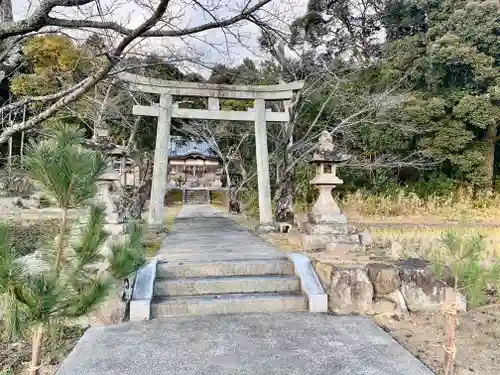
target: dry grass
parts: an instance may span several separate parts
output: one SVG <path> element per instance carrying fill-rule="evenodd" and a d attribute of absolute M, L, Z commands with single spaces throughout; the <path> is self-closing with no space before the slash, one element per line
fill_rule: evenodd
<path fill-rule="evenodd" d="M 350 222 L 359 229 L 366 228 L 371 232 L 375 242 L 380 247 L 389 246 L 392 241 L 400 242 L 404 249 L 410 249 L 409 254 L 417 253 L 425 257 L 430 256 L 443 250 L 441 239 L 444 232 L 452 228 L 471 236 L 479 235 L 483 236 L 486 248 L 485 260 L 496 260 L 500 255 L 500 194 L 485 193 L 473 195 L 472 191 L 462 190 L 444 197 L 431 197 L 427 199 L 419 198 L 416 194 L 401 192 L 393 195 L 381 196 L 368 195 L 360 192 L 346 196 L 340 203 Z M 231 215 L 230 217 L 244 227 L 251 229 L 258 223 L 258 217 L 243 215 Z M 265 239 L 284 250 L 288 250 L 288 246 L 283 245 L 286 241 L 278 234 L 271 234 Z M 311 209 L 306 205 L 296 205 L 295 209 L 298 213 Z M 218 206 L 224 212 L 228 210 L 224 207 Z"/>
<path fill-rule="evenodd" d="M 340 202 L 342 208 L 352 221 L 403 221 L 410 222 L 415 221 L 430 220 L 434 223 L 458 219 L 463 221 L 482 222 L 500 222 L 500 194 L 488 192 L 474 194 L 471 190 L 458 190 L 445 196 L 433 196 L 426 198 L 421 198 L 414 193 L 401 191 L 396 194 L 384 195 L 371 195 L 360 192 L 349 194 Z"/>
<path fill-rule="evenodd" d="M 52 334 L 44 336 L 44 343 L 42 351 L 42 360 L 41 375 L 50 375 L 55 374 L 59 366 L 86 330 L 78 326 L 63 326 L 61 327 L 54 327 Z M 28 331 L 14 343 L 6 341 L 1 335 L 0 346 L 0 375 L 23 375 L 28 374 L 28 367 L 31 356 L 31 338 Z M 0 325 L 0 334 L 3 329 Z"/>
<path fill-rule="evenodd" d="M 487 250 L 485 256 L 490 260 L 500 257 L 500 194 L 489 192 L 476 192 L 466 189 L 460 189 L 445 196 L 432 196 L 424 199 L 411 192 L 400 191 L 393 194 L 381 195 L 372 195 L 359 191 L 352 194 L 348 194 L 339 202 L 342 209 L 356 227 L 369 229 L 375 241 L 381 245 L 387 245 L 392 241 L 400 242 L 405 248 L 409 248 L 425 256 L 442 250 L 441 237 L 444 231 L 454 228 L 467 235 L 483 235 Z M 297 205 L 297 212 L 306 211 L 310 208 L 305 205 Z"/>
<path fill-rule="evenodd" d="M 413 249 L 417 252 L 425 257 L 431 256 L 437 252 L 442 252 L 444 249 L 441 240 L 443 234 L 451 228 L 447 226 L 420 228 L 398 228 L 387 226 L 383 227 L 368 227 L 376 244 L 383 246 L 388 246 L 392 240 L 401 243 L 405 249 Z M 452 229 L 460 231 L 460 233 L 470 237 L 480 235 L 484 238 L 484 243 L 486 248 L 484 260 L 493 261 L 500 257 L 500 227 L 463 227 L 457 226 Z"/>
<path fill-rule="evenodd" d="M 144 240 L 144 244 L 146 248 L 148 257 L 152 257 L 156 256 L 161 247 L 161 245 L 166 236 L 170 233 L 173 227 L 176 218 L 182 206 L 181 204 L 173 204 L 165 207 L 164 217 L 164 221 L 166 229 L 166 233 L 157 234 L 156 232 L 146 233 Z"/>
<path fill-rule="evenodd" d="M 182 204 L 175 204 L 165 207 L 164 220 L 164 221 L 168 231 L 171 231 L 176 218 L 179 212 L 182 207 Z"/>

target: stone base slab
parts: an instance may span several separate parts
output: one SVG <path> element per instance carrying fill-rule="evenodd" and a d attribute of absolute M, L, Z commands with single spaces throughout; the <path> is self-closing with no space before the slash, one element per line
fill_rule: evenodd
<path fill-rule="evenodd" d="M 258 225 L 257 226 L 255 229 L 257 233 L 265 233 L 276 232 L 278 228 L 277 227 L 274 223 L 262 223 Z"/>
<path fill-rule="evenodd" d="M 302 232 L 316 234 L 344 234 L 348 232 L 348 225 L 346 216 L 342 214 L 325 214 L 304 213 L 300 214 L 296 214 L 294 221 L 297 228 Z"/>
<path fill-rule="evenodd" d="M 348 233 L 347 223 L 323 223 L 315 224 L 308 222 L 303 225 L 300 229 L 305 233 L 314 234 L 324 235 L 328 234 L 337 235 L 342 235 Z"/>
<path fill-rule="evenodd" d="M 334 225 L 343 224 L 347 224 L 347 218 L 344 214 L 340 213 L 308 213 L 307 217 L 309 222 L 312 224 L 330 224 Z"/>
<path fill-rule="evenodd" d="M 346 244 L 359 245 L 360 243 L 359 234 L 314 234 L 304 233 L 300 232 L 293 228 L 289 233 L 288 239 L 293 245 L 300 246 L 303 250 L 325 249 L 327 244 L 332 243 Z"/>

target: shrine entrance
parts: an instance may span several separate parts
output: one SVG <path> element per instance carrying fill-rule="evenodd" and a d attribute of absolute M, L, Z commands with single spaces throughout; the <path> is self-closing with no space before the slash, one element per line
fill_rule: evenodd
<path fill-rule="evenodd" d="M 274 228 L 272 213 L 267 137 L 267 121 L 276 122 L 289 122 L 289 111 L 279 112 L 266 111 L 265 100 L 279 101 L 284 100 L 286 109 L 295 92 L 303 88 L 303 82 L 296 82 L 285 84 L 261 86 L 227 85 L 160 80 L 123 72 L 119 77 L 129 83 L 132 90 L 146 93 L 159 94 L 160 102 L 151 106 L 133 105 L 133 114 L 143 116 L 153 116 L 158 117 L 152 186 L 148 217 L 148 225 L 163 225 L 164 209 L 164 199 L 167 185 L 168 151 L 170 140 L 171 118 L 242 121 L 255 121 L 255 134 L 260 224 L 260 230 L 270 230 Z M 173 101 L 173 96 L 208 97 L 208 109 L 194 109 L 180 108 Z M 254 108 L 250 111 L 220 111 L 219 99 L 233 99 L 254 100 Z"/>

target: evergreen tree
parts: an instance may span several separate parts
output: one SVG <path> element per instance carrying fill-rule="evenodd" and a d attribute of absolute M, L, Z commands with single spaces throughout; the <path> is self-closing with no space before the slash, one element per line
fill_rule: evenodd
<path fill-rule="evenodd" d="M 33 346 L 30 374 L 35 375 L 39 373 L 42 338 L 52 324 L 69 321 L 85 315 L 94 309 L 109 293 L 113 278 L 122 278 L 129 275 L 146 262 L 142 245 L 142 227 L 137 224 L 131 226 L 127 241 L 123 244 L 113 246 L 108 260 L 110 276 L 95 272 L 95 264 L 104 260 L 101 250 L 109 234 L 104 230 L 105 220 L 105 208 L 93 203 L 97 189 L 96 183 L 106 166 L 106 161 L 102 155 L 82 147 L 84 139 L 82 132 L 76 131 L 65 125 L 60 126 L 51 131 L 50 138 L 30 145 L 25 160 L 25 165 L 28 175 L 42 186 L 57 202 L 62 211 L 59 234 L 52 243 L 40 249 L 41 268 L 37 270 L 29 269 L 18 257 L 6 225 L 0 225 L 0 293 L 4 307 L 4 320 L 9 336 L 15 336 L 26 330 L 31 330 Z M 68 209 L 77 207 L 89 208 L 88 221 L 79 228 L 79 235 L 76 240 L 70 234 L 71 227 L 68 218 Z"/>
<path fill-rule="evenodd" d="M 390 57 L 385 65 L 385 70 L 396 79 L 408 72 L 403 86 L 411 95 L 403 109 L 394 113 L 394 120 L 420 127 L 421 131 L 414 139 L 415 147 L 426 150 L 439 164 L 442 172 L 458 180 L 467 181 L 480 186 L 490 186 L 494 178 L 494 160 L 500 122 L 500 59 L 500 43 L 498 37 L 498 2 L 492 1 L 468 2 L 463 0 L 422 1 L 402 1 L 390 2 L 385 20 L 389 34 L 386 55 Z"/>
<path fill-rule="evenodd" d="M 455 331 L 457 323 L 457 294 L 461 293 L 466 296 L 469 306 L 474 307 L 486 300 L 486 291 L 490 285 L 498 286 L 500 281 L 500 264 L 497 260 L 489 264 L 483 264 L 482 260 L 485 255 L 486 250 L 483 237 L 479 235 L 467 238 L 456 231 L 449 231 L 443 235 L 444 252 L 435 254 L 433 259 L 436 273 L 442 277 L 451 277 L 454 294 L 450 299 L 450 303 L 444 311 L 448 318 L 446 324 L 446 339 L 444 369 L 444 375 L 451 375 L 454 370 L 454 361 L 456 352 L 455 341 Z"/>

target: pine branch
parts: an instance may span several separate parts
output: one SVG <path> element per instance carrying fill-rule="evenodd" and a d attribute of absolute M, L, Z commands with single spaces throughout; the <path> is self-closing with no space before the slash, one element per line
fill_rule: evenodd
<path fill-rule="evenodd" d="M 83 316 L 89 313 L 93 309 L 97 307 L 109 294 L 112 284 L 108 279 L 99 279 L 99 278 L 89 282 L 79 289 L 74 291 L 73 297 L 69 298 L 66 307 L 61 312 L 61 316 L 68 318 L 75 318 Z"/>
<path fill-rule="evenodd" d="M 87 224 L 81 229 L 81 231 L 78 243 L 73 246 L 75 262 L 74 264 L 75 270 L 80 271 L 90 264 L 96 263 L 103 259 L 100 251 L 109 234 L 104 230 L 105 220 L 105 207 L 101 206 L 91 205 Z"/>
<path fill-rule="evenodd" d="M 146 263 L 145 252 L 143 244 L 143 227 L 137 223 L 134 223 L 129 226 L 129 232 L 127 240 L 122 244 L 116 244 L 111 247 L 111 253 L 108 259 L 110 265 L 109 269 L 113 277 L 117 279 L 122 279 L 129 276 Z"/>

